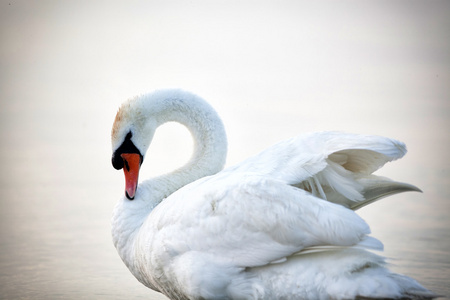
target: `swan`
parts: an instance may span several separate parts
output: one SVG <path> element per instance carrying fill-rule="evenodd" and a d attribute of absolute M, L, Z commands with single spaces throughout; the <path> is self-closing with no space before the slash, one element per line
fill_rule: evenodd
<path fill-rule="evenodd" d="M 115 169 L 123 169 L 125 177 L 125 193 L 114 209 L 112 220 L 113 242 L 121 258 L 130 271 L 142 284 L 173 299 L 430 299 L 436 296 L 413 279 L 387 270 L 384 258 L 368 250 L 382 250 L 384 244 L 370 236 L 370 227 L 354 211 L 386 196 L 407 191 L 420 191 L 417 187 L 371 174 L 386 163 L 401 158 L 406 152 L 405 144 L 385 137 L 332 132 L 320 132 L 301 135 L 281 142 L 234 166 L 223 169 L 227 152 L 227 140 L 223 124 L 215 110 L 202 98 L 183 90 L 159 90 L 128 100 L 119 108 L 112 129 L 112 163 Z M 179 122 L 189 129 L 194 141 L 193 155 L 186 164 L 170 173 L 138 183 L 139 170 L 157 127 L 169 121 Z"/>

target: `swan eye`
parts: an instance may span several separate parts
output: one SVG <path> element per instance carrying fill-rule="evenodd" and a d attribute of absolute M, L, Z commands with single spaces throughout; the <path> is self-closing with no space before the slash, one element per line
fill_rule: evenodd
<path fill-rule="evenodd" d="M 125 167 L 129 170 L 129 166 L 127 166 L 127 162 L 121 157 L 121 154 L 126 153 L 135 153 L 140 155 L 140 163 L 142 164 L 143 160 L 143 156 L 131 140 L 132 136 L 132 132 L 130 130 L 126 136 L 123 142 L 120 147 L 115 150 L 112 156 L 112 164 L 115 169 L 119 170 Z"/>

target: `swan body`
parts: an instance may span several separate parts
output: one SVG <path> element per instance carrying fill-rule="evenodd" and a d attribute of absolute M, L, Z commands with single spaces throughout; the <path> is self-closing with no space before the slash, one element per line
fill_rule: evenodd
<path fill-rule="evenodd" d="M 117 114 L 112 131 L 113 164 L 116 169 L 124 169 L 126 180 L 126 194 L 120 199 L 113 213 L 112 228 L 113 240 L 120 256 L 134 276 L 144 285 L 173 299 L 325 299 L 390 298 L 430 299 L 436 296 L 411 278 L 391 272 L 386 268 L 384 258 L 366 249 L 382 250 L 382 242 L 370 236 L 370 228 L 354 211 L 385 196 L 405 191 L 421 191 L 412 185 L 393 181 L 371 174 L 388 162 L 401 158 L 406 152 L 405 144 L 388 138 L 332 132 L 311 133 L 285 140 L 234 166 L 222 170 L 226 156 L 227 143 L 223 124 L 214 109 L 198 96 L 179 90 L 163 90 L 132 99 L 124 103 Z M 190 161 L 184 166 L 168 174 L 144 181 L 137 185 L 137 175 L 156 128 L 167 121 L 177 121 L 189 128 L 194 140 L 194 152 Z"/>

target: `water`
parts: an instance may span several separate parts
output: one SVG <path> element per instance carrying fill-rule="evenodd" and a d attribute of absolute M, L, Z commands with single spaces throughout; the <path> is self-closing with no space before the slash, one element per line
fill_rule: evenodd
<path fill-rule="evenodd" d="M 304 132 L 330 129 L 384 135 L 404 140 L 410 150 L 406 157 L 385 167 L 380 174 L 419 186 L 425 192 L 401 194 L 362 209 L 360 213 L 371 226 L 374 236 L 383 241 L 393 270 L 409 275 L 437 293 L 449 296 L 450 261 L 449 200 L 450 159 L 449 116 L 450 48 L 445 29 L 449 27 L 449 2 L 435 2 L 431 5 L 413 1 L 406 8 L 395 1 L 351 4 L 310 4 L 287 2 L 282 6 L 263 2 L 242 4 L 228 2 L 222 4 L 167 2 L 128 2 L 122 6 L 105 3 L 40 2 L 35 4 L 11 1 L 0 3 L 1 60 L 0 155 L 2 170 L 0 177 L 0 299 L 165 299 L 136 281 L 120 260 L 111 242 L 109 221 L 114 204 L 123 191 L 123 174 L 111 168 L 110 159 L 109 132 L 118 105 L 128 97 L 160 87 L 181 87 L 200 94 L 218 110 L 227 128 L 230 143 L 228 165 L 235 163 L 282 139 Z M 142 178 L 162 173 L 182 164 L 190 154 L 188 133 L 180 127 L 169 125 L 158 132 L 144 166 Z"/>

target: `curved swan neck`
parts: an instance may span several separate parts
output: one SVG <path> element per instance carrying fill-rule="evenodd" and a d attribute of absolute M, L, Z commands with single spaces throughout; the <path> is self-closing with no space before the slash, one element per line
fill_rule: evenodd
<path fill-rule="evenodd" d="M 176 122 L 180 123 L 188 128 L 194 140 L 194 146 L 193 153 L 188 163 L 176 170 L 164 176 L 172 183 L 175 190 L 185 185 L 202 177 L 214 174 L 220 171 L 224 167 L 227 150 L 227 141 L 224 127 L 222 122 L 215 110 L 206 102 L 200 98 L 192 94 L 181 91 L 171 91 L 171 94 L 166 91 L 160 91 L 153 94 L 156 100 L 153 107 L 156 111 L 150 115 L 155 113 L 156 128 L 161 125 L 167 122 Z"/>

